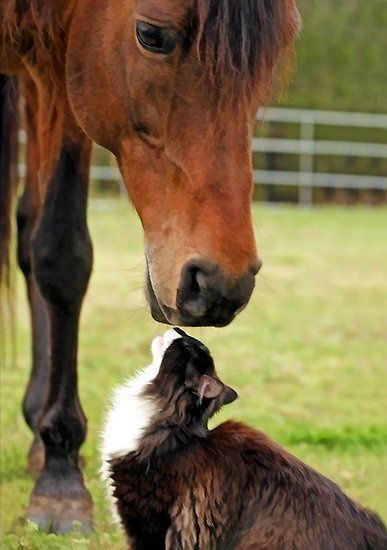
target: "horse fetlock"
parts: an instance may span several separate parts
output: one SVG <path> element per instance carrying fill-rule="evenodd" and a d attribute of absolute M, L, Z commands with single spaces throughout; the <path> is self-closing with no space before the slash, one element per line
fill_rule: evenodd
<path fill-rule="evenodd" d="M 54 457 L 59 460 L 70 460 L 76 463 L 78 462 L 78 452 L 86 437 L 86 425 L 83 418 L 81 418 L 75 406 L 72 410 L 63 408 L 60 404 L 55 404 L 49 410 L 45 412 L 40 421 L 39 426 L 39 432 L 46 449 L 47 456 Z"/>
<path fill-rule="evenodd" d="M 45 465 L 45 450 L 43 442 L 40 436 L 36 436 L 33 441 L 28 452 L 27 461 L 27 471 L 34 479 L 38 479 Z M 85 465 L 85 457 L 81 455 L 78 458 L 78 468 L 82 471 Z"/>

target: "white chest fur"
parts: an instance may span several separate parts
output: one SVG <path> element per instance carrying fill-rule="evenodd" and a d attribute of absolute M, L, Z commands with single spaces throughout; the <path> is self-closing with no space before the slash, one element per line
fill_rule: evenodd
<path fill-rule="evenodd" d="M 101 446 L 102 464 L 101 473 L 103 479 L 107 482 L 109 496 L 113 501 L 110 480 L 110 469 L 109 460 L 126 455 L 138 449 L 140 440 L 153 417 L 158 413 L 156 405 L 153 401 L 144 395 L 146 387 L 157 376 L 165 351 L 175 339 L 180 338 L 179 334 L 173 330 L 169 330 L 162 336 L 157 337 L 153 340 L 151 349 L 153 357 L 152 363 L 122 385 L 115 389 L 111 398 L 111 405 L 108 411 L 101 436 L 102 442 Z"/>

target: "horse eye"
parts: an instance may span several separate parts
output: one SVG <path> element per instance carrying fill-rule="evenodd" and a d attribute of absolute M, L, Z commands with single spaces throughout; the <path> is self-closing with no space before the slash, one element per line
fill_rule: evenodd
<path fill-rule="evenodd" d="M 167 28 L 159 27 L 141 21 L 137 21 L 136 26 L 136 35 L 139 43 L 145 50 L 156 53 L 169 54 L 175 49 L 176 44 L 176 40 L 174 36 Z"/>

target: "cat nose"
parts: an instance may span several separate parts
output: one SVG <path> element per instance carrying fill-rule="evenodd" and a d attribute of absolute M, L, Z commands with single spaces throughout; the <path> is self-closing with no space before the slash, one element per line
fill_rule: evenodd
<path fill-rule="evenodd" d="M 237 313 L 247 304 L 255 285 L 255 277 L 261 266 L 261 261 L 256 262 L 243 276 L 236 280 L 229 280 L 218 265 L 198 259 L 187 262 L 182 270 L 179 288 L 177 294 L 177 308 L 180 319 L 179 324 L 194 326 L 224 326 L 230 323 Z"/>

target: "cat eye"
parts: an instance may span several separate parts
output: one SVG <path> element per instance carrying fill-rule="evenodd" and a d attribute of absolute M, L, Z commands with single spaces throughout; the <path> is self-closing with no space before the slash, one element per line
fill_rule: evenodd
<path fill-rule="evenodd" d="M 172 53 L 176 45 L 176 38 L 166 27 L 160 27 L 141 21 L 136 21 L 136 34 L 139 44 L 146 50 L 150 52 L 163 54 L 166 55 Z"/>

